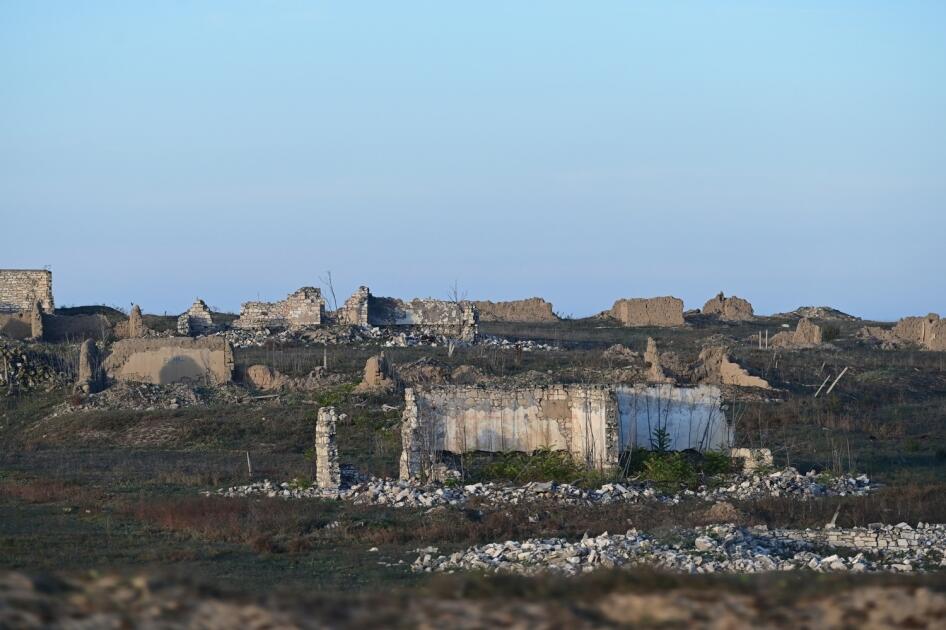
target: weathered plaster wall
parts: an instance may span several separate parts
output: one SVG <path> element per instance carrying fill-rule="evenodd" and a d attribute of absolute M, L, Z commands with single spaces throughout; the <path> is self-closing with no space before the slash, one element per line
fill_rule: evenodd
<path fill-rule="evenodd" d="M 42 306 L 43 312 L 52 313 L 54 309 L 54 303 L 52 289 L 52 272 L 47 270 L 22 270 L 0 269 L 0 312 L 9 313 L 31 310 L 38 301 Z"/>
<path fill-rule="evenodd" d="M 722 400 L 719 388 L 707 385 L 692 387 L 678 387 L 668 384 L 645 386 L 616 386 L 615 391 L 617 398 L 621 432 L 619 439 L 622 450 L 628 448 L 652 448 L 652 442 L 658 429 L 665 431 L 668 440 L 666 447 L 670 450 L 684 450 L 690 448 L 701 450 L 722 450 L 730 447 L 732 440 L 731 428 L 721 408 Z"/>
<path fill-rule="evenodd" d="M 674 297 L 666 296 L 664 297 L 621 299 L 616 301 L 609 313 L 613 317 L 626 326 L 683 326 L 685 322 L 683 316 L 683 301 Z"/>
<path fill-rule="evenodd" d="M 552 322 L 560 320 L 554 313 L 552 304 L 541 298 L 534 297 L 528 299 L 498 302 L 486 301 L 479 301 L 473 302 L 479 312 L 480 321 L 515 322 Z"/>
<path fill-rule="evenodd" d="M 734 296 L 726 297 L 721 291 L 718 295 L 706 302 L 701 312 L 704 314 L 715 316 L 724 321 L 739 321 L 752 320 L 754 316 L 753 306 L 747 300 Z"/>
<path fill-rule="evenodd" d="M 616 465 L 621 451 L 638 446 L 649 447 L 654 429 L 666 429 L 671 449 L 699 448 L 710 449 L 728 448 L 730 441 L 729 426 L 720 407 L 721 395 L 716 387 L 678 388 L 669 385 L 655 386 L 552 385 L 543 387 L 515 389 L 489 389 L 471 386 L 459 386 L 406 390 L 402 432 L 403 450 L 401 464 L 402 478 L 422 476 L 438 452 L 532 452 L 545 448 L 569 452 L 577 460 L 599 469 Z"/>
<path fill-rule="evenodd" d="M 247 302 L 242 305 L 240 317 L 233 322 L 233 328 L 257 329 L 266 328 L 301 328 L 318 326 L 322 324 L 325 313 L 325 302 L 321 294 L 320 289 L 312 287 L 304 287 L 291 294 L 284 300 L 277 302 Z"/>
<path fill-rule="evenodd" d="M 127 339 L 116 342 L 105 362 L 105 369 L 110 378 L 121 381 L 143 382 L 162 385 L 187 380 L 199 383 L 220 384 L 231 380 L 233 365 L 233 355 L 231 347 L 223 337 Z"/>
<path fill-rule="evenodd" d="M 946 320 L 940 318 L 938 314 L 932 313 L 924 317 L 908 317 L 901 319 L 893 329 L 892 334 L 896 337 L 919 345 L 929 350 L 940 351 L 946 351 Z"/>

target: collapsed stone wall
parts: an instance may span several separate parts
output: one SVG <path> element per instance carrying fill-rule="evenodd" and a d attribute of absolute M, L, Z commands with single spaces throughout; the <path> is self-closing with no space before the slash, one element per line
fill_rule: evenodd
<path fill-rule="evenodd" d="M 725 297 L 724 292 L 720 293 L 705 303 L 701 312 L 706 315 L 715 316 L 724 321 L 745 321 L 754 319 L 754 312 L 751 303 L 744 299 L 735 296 Z"/>
<path fill-rule="evenodd" d="M 177 327 L 179 334 L 186 336 L 206 335 L 214 332 L 217 328 L 213 320 L 211 310 L 202 299 L 197 298 L 187 311 L 178 318 Z M 140 320 L 140 310 L 138 316 Z"/>
<path fill-rule="evenodd" d="M 781 332 L 777 334 L 772 338 L 771 343 L 773 347 L 796 348 L 809 348 L 821 345 L 823 338 L 823 332 L 821 327 L 804 316 L 799 321 L 794 332 Z"/>
<path fill-rule="evenodd" d="M 479 313 L 480 321 L 507 322 L 552 322 L 560 320 L 553 311 L 552 304 L 539 297 L 525 299 L 499 302 L 485 301 L 477 301 L 473 302 Z"/>
<path fill-rule="evenodd" d="M 683 316 L 683 300 L 670 296 L 663 297 L 620 299 L 615 302 L 608 314 L 626 326 L 644 326 L 667 327 L 683 326 L 685 322 Z"/>
<path fill-rule="evenodd" d="M 162 385 L 185 381 L 203 384 L 219 385 L 230 381 L 234 364 L 232 349 L 223 337 L 182 338 L 167 338 L 126 339 L 114 343 L 104 365 L 108 377 L 115 380 L 148 383 Z"/>
<path fill-rule="evenodd" d="M 297 329 L 322 325 L 325 314 L 325 303 L 320 289 L 312 287 L 303 287 L 289 295 L 285 300 L 274 302 L 263 302 L 255 301 L 242 304 L 240 316 L 232 324 L 233 328 L 252 329 Z"/>
<path fill-rule="evenodd" d="M 426 299 L 416 299 L 406 301 L 395 298 L 373 296 L 367 287 L 361 286 L 345 303 L 335 316 L 340 322 L 355 325 L 386 326 L 416 326 L 435 330 L 447 336 L 451 336 L 467 341 L 475 340 L 478 330 L 479 313 L 473 302 Z"/>
<path fill-rule="evenodd" d="M 927 350 L 946 351 L 946 320 L 942 319 L 935 313 L 931 313 L 924 317 L 908 317 L 901 319 L 893 329 L 892 334 L 899 339 L 919 345 Z"/>
<path fill-rule="evenodd" d="M 617 465 L 620 453 L 637 446 L 650 447 L 655 430 L 666 430 L 667 447 L 675 450 L 728 448 L 732 436 L 721 408 L 721 394 L 716 387 L 678 388 L 668 385 L 652 386 L 551 385 L 517 389 L 489 389 L 472 386 L 406 389 L 402 426 L 401 478 L 423 477 L 435 466 L 440 453 L 494 452 L 532 452 L 545 448 L 566 452 L 590 467 L 602 469 Z"/>
<path fill-rule="evenodd" d="M 38 301 L 44 313 L 51 313 L 55 310 L 52 289 L 52 272 L 47 270 L 26 270 L 0 269 L 0 313 L 29 312 Z"/>
<path fill-rule="evenodd" d="M 767 389 L 771 387 L 765 379 L 752 375 L 738 364 L 731 360 L 727 348 L 720 346 L 713 346 L 702 349 L 697 364 L 693 371 L 694 381 L 705 384 L 729 385 Z"/>

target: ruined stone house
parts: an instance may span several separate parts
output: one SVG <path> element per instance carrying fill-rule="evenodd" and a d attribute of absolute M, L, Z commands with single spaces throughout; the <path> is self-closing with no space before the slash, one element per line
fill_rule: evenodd
<path fill-rule="evenodd" d="M 371 294 L 368 287 L 362 286 L 352 295 L 336 313 L 336 317 L 340 323 L 363 326 L 415 326 L 429 329 L 467 341 L 473 341 L 478 331 L 479 314 L 473 302 L 426 299 L 416 299 L 409 301 L 386 297 L 378 297 Z"/>
<path fill-rule="evenodd" d="M 574 384 L 511 389 L 490 389 L 472 386 L 455 386 L 406 389 L 402 426 L 401 478 L 423 478 L 444 453 L 456 455 L 473 452 L 533 452 L 544 449 L 568 452 L 578 461 L 590 467 L 604 469 L 617 465 L 621 453 L 636 447 L 650 448 L 659 432 L 664 435 L 665 447 L 674 450 L 693 448 L 704 450 L 729 449 L 732 433 L 721 407 L 721 391 L 714 386 L 676 387 L 671 385 L 637 386 L 578 385 Z"/>
<path fill-rule="evenodd" d="M 823 341 L 823 332 L 821 327 L 806 317 L 802 317 L 798 322 L 795 330 L 791 332 L 785 331 L 779 333 L 773 336 L 770 345 L 774 347 L 793 348 L 811 348 L 821 345 Z"/>
<path fill-rule="evenodd" d="M 189 309 L 178 318 L 177 327 L 179 334 L 186 336 L 192 336 L 205 335 L 214 332 L 217 328 L 213 320 L 212 313 L 210 309 L 203 300 L 198 298 L 189 308 Z"/>
<path fill-rule="evenodd" d="M 313 287 L 303 287 L 288 296 L 285 300 L 274 302 L 251 301 L 242 304 L 240 315 L 232 324 L 233 328 L 252 329 L 298 329 L 321 326 L 325 317 L 325 302 L 320 289 Z"/>
<path fill-rule="evenodd" d="M 685 323 L 683 315 L 683 301 L 674 297 L 667 296 L 663 297 L 620 299 L 615 302 L 611 309 L 607 314 L 621 322 L 625 326 L 641 326 L 668 327 L 683 326 Z"/>
<path fill-rule="evenodd" d="M 52 289 L 52 273 L 48 270 L 34 270 L 0 269 L 0 313 L 8 313 L 27 312 L 32 310 L 38 302 L 43 313 L 50 314 L 54 312 L 54 303 Z"/>

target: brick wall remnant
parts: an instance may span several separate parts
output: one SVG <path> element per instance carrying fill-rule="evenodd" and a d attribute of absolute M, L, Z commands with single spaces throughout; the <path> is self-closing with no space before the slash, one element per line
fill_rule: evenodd
<path fill-rule="evenodd" d="M 790 332 L 784 331 L 774 335 L 770 342 L 773 347 L 794 348 L 809 348 L 821 345 L 823 338 L 822 328 L 804 316 L 799 321 L 794 332 Z"/>
<path fill-rule="evenodd" d="M 164 385 L 176 382 L 188 381 L 198 384 L 220 385 L 231 380 L 234 361 L 231 347 L 223 337 L 212 336 L 199 338 L 185 338 L 179 337 L 161 338 L 128 339 L 115 342 L 105 362 L 105 368 L 109 377 L 116 380 Z"/>
<path fill-rule="evenodd" d="M 43 313 L 50 314 L 54 312 L 54 303 L 52 289 L 52 272 L 47 270 L 26 270 L 0 269 L 0 313 L 28 312 L 39 302 Z"/>
<path fill-rule="evenodd" d="M 479 321 L 504 322 L 552 322 L 559 321 L 553 310 L 552 304 L 539 297 L 518 300 L 497 302 L 487 301 L 477 301 L 473 302 L 479 312 Z"/>
<path fill-rule="evenodd" d="M 749 374 L 747 370 L 731 360 L 727 348 L 720 346 L 712 346 L 703 349 L 700 354 L 698 363 L 694 370 L 694 375 L 697 382 L 706 384 L 725 385 L 732 385 L 746 387 L 755 387 L 769 390 L 770 386 L 766 380 Z"/>
<path fill-rule="evenodd" d="M 364 286 L 360 286 L 346 301 L 336 314 L 337 320 L 341 323 L 356 326 L 365 326 L 369 325 L 368 311 L 369 307 L 370 291 L 368 287 Z"/>
<path fill-rule="evenodd" d="M 724 321 L 745 321 L 753 319 L 754 313 L 752 305 L 747 300 L 734 296 L 726 297 L 721 291 L 718 295 L 706 302 L 702 310 L 702 314 L 715 316 Z"/>
<path fill-rule="evenodd" d="M 101 361 L 97 347 L 92 339 L 86 339 L 80 346 L 80 350 L 78 368 L 78 375 L 75 387 L 76 391 L 88 394 L 100 391 L 102 387 Z"/>
<path fill-rule="evenodd" d="M 325 302 L 320 289 L 312 287 L 302 287 L 290 295 L 284 300 L 276 302 L 247 302 L 242 304 L 240 316 L 232 324 L 234 328 L 253 329 L 300 329 L 322 325 L 325 314 Z"/>
<path fill-rule="evenodd" d="M 621 452 L 640 446 L 649 449 L 656 429 L 665 429 L 670 449 L 729 449 L 732 433 L 721 407 L 721 394 L 719 388 L 708 386 L 680 388 L 669 385 L 642 386 L 570 384 L 508 389 L 487 388 L 474 386 L 452 386 L 406 389 L 402 426 L 401 479 L 428 478 L 443 453 L 458 454 L 477 451 L 531 453 L 544 448 L 568 452 L 577 461 L 591 468 L 606 469 L 617 465 Z"/>
<path fill-rule="evenodd" d="M 326 489 L 335 489 L 341 485 L 341 476 L 336 437 L 337 414 L 334 407 L 321 407 L 318 412 L 315 433 L 316 483 L 319 488 Z"/>
<path fill-rule="evenodd" d="M 339 321 L 353 325 L 388 326 L 415 326 L 435 330 L 444 335 L 471 342 L 475 340 L 478 330 L 479 313 L 473 302 L 426 299 L 415 299 L 408 301 L 387 297 L 379 297 L 372 295 L 367 287 L 361 287 L 345 303 L 337 315 Z"/>
<path fill-rule="evenodd" d="M 201 299 L 197 298 L 187 311 L 178 318 L 177 327 L 179 334 L 186 336 L 194 336 L 210 334 L 216 330 L 211 311 L 205 302 Z"/>
<path fill-rule="evenodd" d="M 609 312 L 610 316 L 618 320 L 625 326 L 643 326 L 668 327 L 683 326 L 685 322 L 683 316 L 683 300 L 670 296 L 663 297 L 620 299 L 616 301 Z"/>

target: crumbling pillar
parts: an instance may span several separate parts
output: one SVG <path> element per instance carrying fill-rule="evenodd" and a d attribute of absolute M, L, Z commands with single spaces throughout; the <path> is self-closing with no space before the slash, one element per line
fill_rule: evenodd
<path fill-rule="evenodd" d="M 130 338 L 137 338 L 142 337 L 144 328 L 142 315 L 140 307 L 138 305 L 134 305 L 130 312 L 128 323 L 127 336 Z"/>
<path fill-rule="evenodd" d="M 32 307 L 30 315 L 31 315 L 31 338 L 35 340 L 42 340 L 44 335 L 42 303 L 35 302 Z"/>
<path fill-rule="evenodd" d="M 334 407 L 321 407 L 318 412 L 315 435 L 316 483 L 319 488 L 330 489 L 338 488 L 341 484 L 341 477 L 336 440 L 336 432 L 337 414 Z"/>
<path fill-rule="evenodd" d="M 101 364 L 97 347 L 92 339 L 87 339 L 81 344 L 80 349 L 78 369 L 78 376 L 75 387 L 76 391 L 88 394 L 100 391 L 102 386 Z"/>

